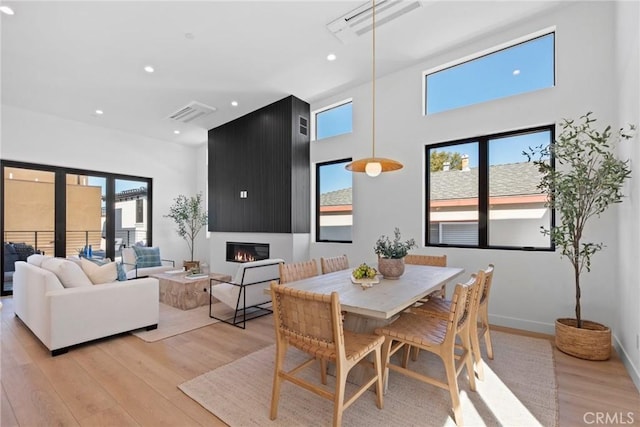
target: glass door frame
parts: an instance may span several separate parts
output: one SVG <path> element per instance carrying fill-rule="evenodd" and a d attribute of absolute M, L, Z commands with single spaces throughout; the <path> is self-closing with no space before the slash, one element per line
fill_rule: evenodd
<path fill-rule="evenodd" d="M 139 181 L 147 185 L 147 213 L 146 217 L 147 225 L 146 241 L 148 246 L 152 246 L 153 231 L 152 226 L 152 210 L 153 179 L 144 177 L 89 170 L 58 166 L 22 162 L 0 159 L 0 173 L 2 177 L 0 181 L 0 219 L 0 233 L 3 237 L 3 245 L 4 247 L 5 226 L 4 222 L 5 214 L 5 190 L 4 180 L 6 168 L 16 168 L 50 172 L 55 173 L 54 194 L 54 257 L 66 257 L 66 230 L 67 226 L 66 209 L 66 178 L 67 174 L 83 175 L 101 177 L 106 179 L 105 214 L 105 245 L 106 257 L 113 259 L 115 254 L 115 207 L 116 201 L 115 184 L 116 180 Z M 5 291 L 4 286 L 4 277 L 0 287 L 0 296 L 12 295 L 12 291 Z M 0 259 L 0 270 L 4 271 L 4 255 Z"/>

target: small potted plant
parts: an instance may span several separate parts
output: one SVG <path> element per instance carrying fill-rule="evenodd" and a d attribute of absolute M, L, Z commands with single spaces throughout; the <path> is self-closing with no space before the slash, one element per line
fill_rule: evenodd
<path fill-rule="evenodd" d="M 399 228 L 394 228 L 394 239 L 392 240 L 387 236 L 381 235 L 376 242 L 374 250 L 378 257 L 378 271 L 382 274 L 385 279 L 398 279 L 404 272 L 404 258 L 410 249 L 417 247 L 415 240 L 413 238 L 405 241 L 401 241 L 401 234 Z"/>
<path fill-rule="evenodd" d="M 555 340 L 557 348 L 570 355 L 589 360 L 605 360 L 610 357 L 611 339 L 610 328 L 599 323 L 583 319 L 581 309 L 581 273 L 590 271 L 592 256 L 605 247 L 601 242 L 584 242 L 584 227 L 594 218 L 599 217 L 610 205 L 621 202 L 623 198 L 622 188 L 624 181 L 630 177 L 631 172 L 629 161 L 616 159 L 614 149 L 614 142 L 631 138 L 631 131 L 636 130 L 632 124 L 629 130 L 620 129 L 614 132 L 609 125 L 602 131 L 595 130 L 592 125 L 596 120 L 588 113 L 577 120 L 562 120 L 560 134 L 552 145 L 531 148 L 525 153 L 538 168 L 541 178 L 538 188 L 548 197 L 547 205 L 559 213 L 559 219 L 551 229 L 541 229 L 543 233 L 550 236 L 555 245 L 560 249 L 561 257 L 566 257 L 572 265 L 574 275 L 575 301 L 575 318 L 557 318 Z M 550 162 L 554 158 L 558 169 Z"/>
<path fill-rule="evenodd" d="M 208 218 L 206 210 L 203 207 L 202 193 L 199 193 L 194 196 L 189 197 L 180 195 L 174 199 L 174 203 L 170 206 L 169 213 L 164 216 L 173 219 L 177 226 L 176 230 L 179 236 L 185 240 L 188 246 L 190 253 L 190 261 L 184 261 L 184 266 L 187 271 L 199 268 L 199 261 L 194 260 L 194 243 L 197 236 L 202 229 L 207 223 Z"/>

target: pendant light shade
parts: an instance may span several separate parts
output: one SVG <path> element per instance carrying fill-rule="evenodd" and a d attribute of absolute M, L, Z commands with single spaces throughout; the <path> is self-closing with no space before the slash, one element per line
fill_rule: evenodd
<path fill-rule="evenodd" d="M 386 158 L 376 157 L 375 152 L 375 113 L 376 91 L 375 86 L 376 80 L 375 57 L 375 0 L 372 0 L 372 156 L 370 157 L 353 161 L 345 166 L 346 169 L 352 172 L 366 173 L 368 176 L 375 177 L 384 172 L 396 171 L 404 167 L 399 161 Z"/>

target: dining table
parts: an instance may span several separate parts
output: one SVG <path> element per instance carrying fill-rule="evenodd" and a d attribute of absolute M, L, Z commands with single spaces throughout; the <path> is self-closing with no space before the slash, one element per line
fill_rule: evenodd
<path fill-rule="evenodd" d="M 368 333 L 373 333 L 376 327 L 383 326 L 394 320 L 396 315 L 463 273 L 464 269 L 456 267 L 439 267 L 407 264 L 403 275 L 396 279 L 386 279 L 378 275 L 379 283 L 366 287 L 352 281 L 352 269 L 343 270 L 290 282 L 283 285 L 316 293 L 329 294 L 334 291 L 338 293 L 342 312 L 345 312 L 344 323 L 345 329 L 355 332 Z"/>

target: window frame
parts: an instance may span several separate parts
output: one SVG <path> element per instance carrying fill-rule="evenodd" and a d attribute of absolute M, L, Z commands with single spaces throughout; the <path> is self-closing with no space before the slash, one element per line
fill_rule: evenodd
<path fill-rule="evenodd" d="M 546 125 L 514 130 L 445 142 L 425 145 L 425 168 L 424 185 L 425 205 L 424 242 L 426 247 L 452 247 L 478 249 L 492 249 L 551 252 L 555 251 L 555 244 L 549 237 L 549 247 L 490 245 L 489 240 L 489 161 L 489 146 L 491 140 L 545 131 L 550 132 L 550 143 L 553 144 L 555 140 L 555 124 Z M 470 143 L 477 143 L 478 149 L 478 245 L 465 245 L 441 243 L 430 243 L 430 218 L 431 214 L 430 205 L 430 151 L 445 147 L 450 147 Z M 550 210 L 550 227 L 555 227 L 555 209 Z M 555 159 L 552 155 L 549 160 L 555 169 Z"/>
<path fill-rule="evenodd" d="M 334 135 L 328 137 L 320 138 L 320 140 L 317 136 L 317 132 L 318 128 L 317 123 L 317 115 L 342 106 L 348 104 L 352 104 L 352 110 L 353 108 L 353 98 L 347 98 L 313 111 L 311 113 L 312 120 L 311 121 L 311 141 L 321 141 L 336 137 L 353 133 L 353 112 L 351 119 L 351 132 L 347 132 Z"/>
<path fill-rule="evenodd" d="M 433 113 L 427 113 L 427 77 L 432 74 L 462 65 L 499 52 L 506 50 L 551 34 L 553 34 L 554 39 L 552 55 L 554 59 L 553 70 L 553 85 L 550 87 L 556 87 L 557 82 L 556 76 L 557 72 L 556 67 L 557 62 L 556 53 L 556 48 L 557 32 L 555 26 L 549 27 L 483 50 L 426 70 L 422 74 L 422 116 L 431 116 L 435 114 L 458 110 L 461 108 L 469 107 L 506 98 L 510 96 L 505 97 L 497 98 Z M 516 96 L 532 92 L 522 92 L 511 96 Z"/>
<path fill-rule="evenodd" d="M 353 228 L 352 231 L 352 240 L 340 240 L 320 239 L 320 212 L 321 206 L 320 199 L 321 201 L 320 183 L 320 167 L 342 163 L 346 164 L 352 162 L 352 157 L 316 163 L 315 174 L 315 225 L 315 243 L 353 243 Z M 351 215 L 353 219 L 353 209 Z M 353 184 L 352 186 L 352 195 L 353 193 Z M 353 198 L 352 200 L 352 208 L 353 206 Z"/>

